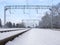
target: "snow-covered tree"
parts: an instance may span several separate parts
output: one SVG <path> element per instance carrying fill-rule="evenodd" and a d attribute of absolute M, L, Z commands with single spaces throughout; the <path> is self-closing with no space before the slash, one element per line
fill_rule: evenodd
<path fill-rule="evenodd" d="M 20 23 L 17 23 L 16 26 L 18 28 L 25 28 L 26 27 L 24 22 Z"/>
<path fill-rule="evenodd" d="M 42 21 L 39 22 L 39 25 L 40 27 L 49 28 L 51 27 L 51 16 L 46 12 L 45 16 L 42 17 Z"/>
<path fill-rule="evenodd" d="M 12 28 L 12 23 L 11 22 L 7 22 L 5 25 L 5 27 L 10 28 Z"/>
<path fill-rule="evenodd" d="M 12 26 L 14 29 L 16 26 L 14 22 Z"/>
<path fill-rule="evenodd" d="M 46 15 L 42 17 L 42 21 L 40 21 L 39 26 L 42 27 L 47 28 L 51 28 L 51 23 L 54 29 L 55 28 L 60 28 L 60 3 L 57 5 L 52 6 L 49 10 L 50 10 L 50 14 L 48 13 L 44 14 Z"/>

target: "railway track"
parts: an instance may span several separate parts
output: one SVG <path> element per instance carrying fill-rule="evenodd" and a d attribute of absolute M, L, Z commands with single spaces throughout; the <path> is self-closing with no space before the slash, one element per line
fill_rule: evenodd
<path fill-rule="evenodd" d="M 25 29 L 17 29 L 13 30 L 8 30 L 0 31 L 0 33 L 9 32 L 16 31 L 23 30 Z M 60 29 L 52 29 L 55 31 L 60 31 Z M 41 27 L 41 29 L 42 29 L 42 28 Z M 45 27 L 45 29 L 46 29 L 46 28 Z"/>
<path fill-rule="evenodd" d="M 25 30 L 23 29 L 14 29 L 16 30 L 11 29 L 13 30 L 8 30 L 0 31 L 0 33 L 9 32 L 14 31 Z"/>
<path fill-rule="evenodd" d="M 0 40 L 0 45 L 5 45 L 8 41 L 12 41 L 13 40 L 20 35 L 21 35 L 26 32 L 32 29 L 28 29 L 15 35 L 13 35 L 2 40 Z"/>

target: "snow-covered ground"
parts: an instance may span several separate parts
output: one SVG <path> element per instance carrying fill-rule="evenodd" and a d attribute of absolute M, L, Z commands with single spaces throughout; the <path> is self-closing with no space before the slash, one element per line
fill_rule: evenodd
<path fill-rule="evenodd" d="M 8 32 L 0 33 L 0 40 L 4 39 L 13 35 L 15 35 L 19 33 L 27 30 L 26 28 L 25 30 L 21 30 L 17 31 Z"/>
<path fill-rule="evenodd" d="M 0 28 L 0 31 L 12 30 L 19 30 L 17 29 L 21 30 L 24 30 L 26 28 Z"/>
<path fill-rule="evenodd" d="M 49 29 L 33 29 L 29 31 L 20 36 L 16 38 L 12 41 L 10 41 L 5 45 L 60 45 L 60 31 L 56 31 Z"/>

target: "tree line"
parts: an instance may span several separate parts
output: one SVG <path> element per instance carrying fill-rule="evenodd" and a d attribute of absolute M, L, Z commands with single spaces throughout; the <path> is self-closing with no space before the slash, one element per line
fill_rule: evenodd
<path fill-rule="evenodd" d="M 24 23 L 25 22 L 14 24 L 16 23 L 8 22 L 4 25 L 3 24 L 2 26 L 2 22 L 0 18 L 0 28 L 2 28 L 4 26 L 6 28 L 25 28 L 26 27 Z"/>
<path fill-rule="evenodd" d="M 59 4 L 52 6 L 49 10 L 49 12 L 45 12 L 47 13 L 42 17 L 42 19 L 39 23 L 39 27 L 42 28 L 51 28 L 52 25 L 52 28 L 60 28 L 60 2 Z"/>
<path fill-rule="evenodd" d="M 25 22 L 14 24 L 16 23 L 7 22 L 5 25 L 5 27 L 12 28 L 25 28 L 26 27 L 24 23 Z"/>

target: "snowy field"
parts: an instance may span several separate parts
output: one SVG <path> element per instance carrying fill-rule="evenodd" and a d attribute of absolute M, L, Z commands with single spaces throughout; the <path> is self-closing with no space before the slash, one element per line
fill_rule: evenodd
<path fill-rule="evenodd" d="M 27 30 L 27 29 L 23 30 L 15 31 L 8 32 L 0 33 L 0 40 L 4 39 L 11 36 L 15 35 L 19 33 Z"/>
<path fill-rule="evenodd" d="M 49 29 L 31 29 L 31 30 L 27 32 L 22 35 L 21 35 L 13 40 L 14 41 L 10 41 L 5 45 L 60 45 L 60 31 L 57 31 Z"/>

